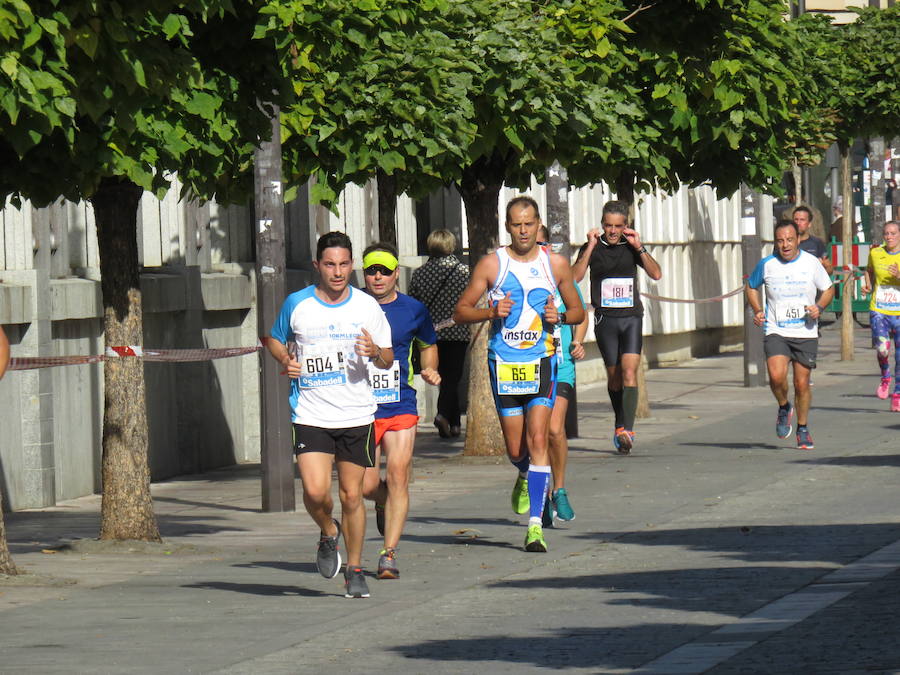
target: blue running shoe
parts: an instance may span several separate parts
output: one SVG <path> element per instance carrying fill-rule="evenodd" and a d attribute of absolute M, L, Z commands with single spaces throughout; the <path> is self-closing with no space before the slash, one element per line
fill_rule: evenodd
<path fill-rule="evenodd" d="M 792 404 L 788 403 L 786 409 L 779 406 L 777 415 L 776 426 L 776 435 L 782 439 L 786 438 L 791 434 L 792 428 L 793 408 Z"/>
<path fill-rule="evenodd" d="M 567 493 L 564 488 L 559 488 L 553 495 L 552 499 L 556 514 L 556 517 L 564 521 L 571 521 L 575 519 L 575 514 L 568 499 Z"/>

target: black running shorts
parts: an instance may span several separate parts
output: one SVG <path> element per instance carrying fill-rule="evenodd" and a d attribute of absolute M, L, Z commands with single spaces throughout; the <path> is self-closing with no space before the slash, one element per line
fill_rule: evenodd
<path fill-rule="evenodd" d="M 331 429 L 305 425 L 294 423 L 293 427 L 294 445 L 294 454 L 298 455 L 311 452 L 320 452 L 334 455 L 336 461 L 346 461 L 366 468 L 374 466 L 375 450 L 375 436 L 373 423 L 356 427 Z"/>
<path fill-rule="evenodd" d="M 642 349 L 642 316 L 612 316 L 595 313 L 595 336 L 600 351 L 607 368 L 620 364 L 622 354 L 640 354 Z"/>
<path fill-rule="evenodd" d="M 557 382 L 556 393 L 556 397 L 565 399 L 568 401 L 573 401 L 575 394 L 575 388 L 570 384 L 566 382 Z"/>

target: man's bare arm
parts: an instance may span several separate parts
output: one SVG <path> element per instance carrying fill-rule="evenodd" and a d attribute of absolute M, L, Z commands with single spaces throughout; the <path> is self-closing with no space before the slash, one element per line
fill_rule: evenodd
<path fill-rule="evenodd" d="M 496 305 L 484 308 L 475 307 L 493 284 L 499 271 L 496 256 L 486 255 L 476 266 L 465 289 L 462 294 L 454 310 L 453 319 L 458 324 L 476 323 L 489 320 L 508 315 L 512 300 L 502 300 Z M 505 310 L 505 314 L 499 313 Z"/>

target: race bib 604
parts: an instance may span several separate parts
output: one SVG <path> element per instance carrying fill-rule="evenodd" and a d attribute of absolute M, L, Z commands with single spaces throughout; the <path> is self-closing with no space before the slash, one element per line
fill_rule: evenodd
<path fill-rule="evenodd" d="M 299 384 L 301 388 L 314 388 L 345 384 L 347 380 L 347 372 L 345 356 L 342 350 L 335 350 L 316 352 L 304 351 L 300 359 L 301 373 Z"/>

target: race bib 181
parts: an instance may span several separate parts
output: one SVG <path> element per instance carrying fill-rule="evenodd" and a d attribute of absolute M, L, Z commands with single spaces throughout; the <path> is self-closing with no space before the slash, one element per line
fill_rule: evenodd
<path fill-rule="evenodd" d="M 314 388 L 345 384 L 347 380 L 347 371 L 344 353 L 340 350 L 335 350 L 316 352 L 309 352 L 304 350 L 300 359 L 301 373 L 298 384 L 302 388 Z"/>
<path fill-rule="evenodd" d="M 634 282 L 633 278 L 607 278 L 602 280 L 601 285 L 601 307 L 606 308 L 630 308 L 634 306 Z"/>
<path fill-rule="evenodd" d="M 368 367 L 370 384 L 377 404 L 400 402 L 400 365 L 398 360 L 395 360 L 389 369 L 380 369 L 370 362 Z"/>

